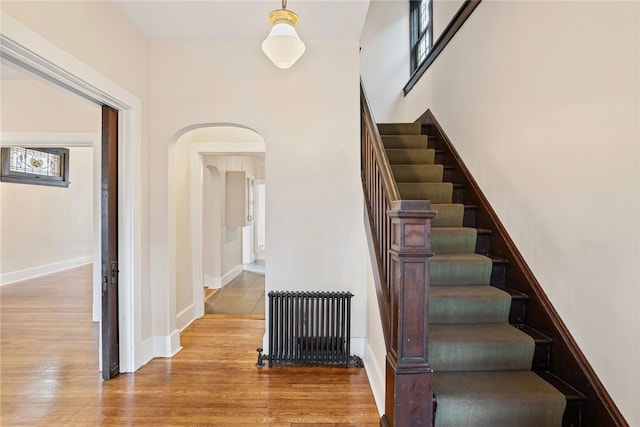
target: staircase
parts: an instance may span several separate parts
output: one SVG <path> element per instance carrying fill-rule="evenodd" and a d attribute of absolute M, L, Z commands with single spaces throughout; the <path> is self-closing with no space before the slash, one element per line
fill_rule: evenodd
<path fill-rule="evenodd" d="M 581 423 L 581 406 L 585 397 L 551 373 L 552 339 L 526 325 L 525 309 L 528 295 L 508 288 L 506 277 L 507 261 L 491 255 L 491 230 L 475 228 L 476 206 L 464 204 L 464 186 L 455 182 L 456 167 L 448 163 L 447 152 L 441 148 L 437 135 L 423 135 L 421 123 L 405 124 L 379 124 L 378 128 L 401 200 L 430 200 L 437 215 L 431 222 L 431 247 L 433 254 L 430 265 L 428 360 L 433 370 L 434 425 L 440 427 L 459 426 L 528 426 L 537 427 L 554 426 L 579 427 Z"/>

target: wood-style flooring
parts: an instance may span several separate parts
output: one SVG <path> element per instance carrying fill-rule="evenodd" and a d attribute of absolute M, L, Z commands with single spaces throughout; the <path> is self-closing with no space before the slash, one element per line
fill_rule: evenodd
<path fill-rule="evenodd" d="M 216 291 L 214 295 L 205 301 L 205 313 L 211 314 L 252 315 L 264 318 L 265 310 L 265 277 L 263 273 L 258 273 L 244 270 L 226 286 Z"/>
<path fill-rule="evenodd" d="M 261 345 L 264 332 L 264 320 L 207 315 L 196 321 L 181 334 L 182 350 L 173 358 L 156 358 L 133 374 L 122 374 L 110 381 L 102 381 L 97 366 L 98 328 L 91 320 L 91 265 L 0 287 L 0 426 L 257 426 L 379 426 L 378 415 L 364 370 L 320 367 L 300 368 L 257 368 L 255 348 Z"/>

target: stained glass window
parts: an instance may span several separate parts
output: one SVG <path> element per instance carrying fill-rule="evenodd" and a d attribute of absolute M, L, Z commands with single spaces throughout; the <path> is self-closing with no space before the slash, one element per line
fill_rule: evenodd
<path fill-rule="evenodd" d="M 62 156 L 58 154 L 34 150 L 21 147 L 10 147 L 10 170 L 13 171 L 49 176 L 60 176 L 61 168 L 61 162 Z"/>
<path fill-rule="evenodd" d="M 69 185 L 68 174 L 68 169 L 69 153 L 68 149 L 62 148 L 51 149 L 47 148 L 38 148 L 10 147 L 8 148 L 2 148 L 2 164 L 0 176 L 0 181 L 6 182 L 61 186 L 66 187 Z"/>

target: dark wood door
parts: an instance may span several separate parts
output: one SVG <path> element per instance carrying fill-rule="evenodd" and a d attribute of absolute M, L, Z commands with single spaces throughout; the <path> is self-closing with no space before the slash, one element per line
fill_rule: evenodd
<path fill-rule="evenodd" d="M 102 139 L 101 204 L 101 237 L 102 259 L 102 375 L 105 380 L 112 378 L 119 373 L 119 340 L 118 317 L 118 187 L 118 111 L 108 106 L 102 106 Z"/>

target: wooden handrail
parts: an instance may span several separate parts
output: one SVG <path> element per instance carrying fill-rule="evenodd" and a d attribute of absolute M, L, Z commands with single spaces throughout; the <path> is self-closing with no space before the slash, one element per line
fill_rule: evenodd
<path fill-rule="evenodd" d="M 384 333 L 386 349 L 385 413 L 381 420 L 381 425 L 394 427 L 415 426 L 431 426 L 433 418 L 432 403 L 432 372 L 428 362 L 428 317 L 429 263 L 431 255 L 430 226 L 435 213 L 431 208 L 431 201 L 401 200 L 378 128 L 373 117 L 363 85 L 361 80 L 361 169 L 365 203 L 368 219 L 366 227 L 370 251 L 374 262 L 374 279 Z"/>
<path fill-rule="evenodd" d="M 368 100 L 362 80 L 360 85 L 361 103 L 361 136 L 362 140 L 361 165 L 362 181 L 368 217 L 366 228 L 371 251 L 371 257 L 375 260 L 374 267 L 374 278 L 383 328 L 386 348 L 388 352 L 390 343 L 390 301 L 389 278 L 390 219 L 386 214 L 392 201 L 399 200 L 399 194 L 383 145 L 381 137 L 370 109 Z"/>
<path fill-rule="evenodd" d="M 377 159 L 385 159 L 386 161 L 379 163 L 380 171 L 380 175 L 387 200 L 389 204 L 394 201 L 400 200 L 400 195 L 389 164 L 379 131 L 370 109 L 369 102 L 362 80 L 361 81 L 360 88 L 362 112 L 362 117 L 365 125 L 362 130 L 367 133 L 369 138 L 371 138 L 371 144 Z"/>

